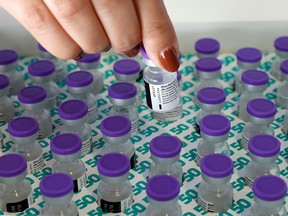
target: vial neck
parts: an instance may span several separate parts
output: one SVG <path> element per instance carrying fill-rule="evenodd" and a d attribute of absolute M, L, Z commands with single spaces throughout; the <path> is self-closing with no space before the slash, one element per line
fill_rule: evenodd
<path fill-rule="evenodd" d="M 222 108 L 224 107 L 224 103 L 218 104 L 207 104 L 201 103 L 200 106 L 203 113 L 205 115 L 211 114 L 212 112 L 216 114 L 217 113 L 221 113 Z"/>
<path fill-rule="evenodd" d="M 275 211 L 276 212 L 280 211 L 283 206 L 283 205 L 285 198 L 285 197 L 279 200 L 273 201 L 268 201 L 262 200 L 258 198 L 255 195 L 255 203 L 257 203 L 261 209 L 265 210 L 265 212 L 269 212 L 273 211 L 273 212 Z"/>
<path fill-rule="evenodd" d="M 53 205 L 53 209 L 54 207 L 57 208 L 61 209 L 64 208 L 68 208 L 68 206 L 69 206 L 73 195 L 73 191 L 69 192 L 71 193 L 65 195 L 61 197 L 48 197 L 43 195 L 43 200 L 44 200 L 46 204 L 51 205 Z"/>
<path fill-rule="evenodd" d="M 275 155 L 271 157 L 260 157 L 255 155 L 250 152 L 250 157 L 254 163 L 254 165 L 258 166 L 262 166 L 261 167 L 266 169 L 269 170 L 273 168 L 277 165 L 276 163 L 277 157 L 278 159 L 278 154 Z"/>
<path fill-rule="evenodd" d="M 81 154 L 81 151 L 78 152 L 73 154 L 67 155 L 61 155 L 53 153 L 53 155 L 54 159 L 58 162 L 65 163 L 74 163 L 76 164 L 80 162 L 80 159 L 79 158 Z"/>
<path fill-rule="evenodd" d="M 121 176 L 113 177 L 105 176 L 100 173 L 99 174 L 99 175 L 102 181 L 107 184 L 111 184 L 111 187 L 116 188 L 114 189 L 121 188 L 122 188 L 123 184 L 129 181 L 128 180 L 129 173 L 124 174 Z"/>
<path fill-rule="evenodd" d="M 29 116 L 33 116 L 41 114 L 44 112 L 44 109 L 35 109 L 31 110 L 33 109 L 29 110 L 26 109 L 25 112 L 26 115 Z"/>
<path fill-rule="evenodd" d="M 77 99 L 86 100 L 84 101 L 88 100 L 90 94 L 89 90 L 88 92 L 78 94 L 72 93 L 71 93 L 74 99 Z"/>
<path fill-rule="evenodd" d="M 18 182 L 10 183 L 12 184 L 6 183 L 5 186 L 5 191 L 8 193 L 14 193 L 20 191 L 22 191 L 25 183 L 25 181 L 23 178 L 22 180 L 18 180 Z"/>
<path fill-rule="evenodd" d="M 128 144 L 128 141 L 130 137 L 130 131 L 129 133 L 123 136 L 119 137 L 110 137 L 103 135 L 103 138 L 105 142 L 113 145 L 115 144 L 116 145 L 124 145 Z"/>
<path fill-rule="evenodd" d="M 162 167 L 160 168 L 163 170 L 169 170 L 173 169 L 173 165 L 177 162 L 178 162 L 180 155 L 174 156 L 176 157 L 166 158 L 161 158 L 156 156 L 152 154 L 151 155 L 151 159 L 155 162 L 156 166 Z"/>
<path fill-rule="evenodd" d="M 4 73 L 5 75 L 9 77 L 15 74 L 16 72 L 16 68 L 18 65 L 17 61 L 13 62 L 9 64 L 5 65 L 0 65 L 0 73 Z"/>
<path fill-rule="evenodd" d="M 38 136 L 38 132 L 36 133 L 35 134 L 28 137 L 17 137 L 11 136 L 11 140 L 16 144 L 18 144 L 20 148 L 24 148 L 25 146 L 28 147 L 32 145 L 35 145 L 35 141 L 37 140 Z"/>

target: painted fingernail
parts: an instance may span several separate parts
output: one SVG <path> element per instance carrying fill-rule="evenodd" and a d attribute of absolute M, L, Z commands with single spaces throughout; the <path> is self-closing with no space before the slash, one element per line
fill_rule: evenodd
<path fill-rule="evenodd" d="M 108 46 L 100 52 L 104 53 L 102 52 L 107 52 L 112 48 L 110 44 L 109 46 Z"/>
<path fill-rule="evenodd" d="M 137 55 L 139 51 L 140 47 L 139 43 L 137 46 L 136 46 L 132 49 L 124 52 L 125 55 L 129 57 L 133 57 Z"/>
<path fill-rule="evenodd" d="M 84 53 L 82 50 L 81 52 L 77 57 L 73 58 L 74 61 L 78 61 L 82 59 L 84 55 Z"/>
<path fill-rule="evenodd" d="M 179 62 L 178 57 L 176 53 L 172 47 L 170 47 L 163 49 L 160 53 L 160 60 L 161 64 L 167 71 L 172 72 L 176 72 L 178 69 L 180 65 Z"/>

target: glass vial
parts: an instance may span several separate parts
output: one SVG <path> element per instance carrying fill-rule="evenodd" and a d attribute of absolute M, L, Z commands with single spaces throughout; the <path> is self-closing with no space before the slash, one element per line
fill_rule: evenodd
<path fill-rule="evenodd" d="M 277 104 L 283 108 L 286 109 L 288 109 L 288 60 L 286 60 L 281 63 L 281 65 L 282 79 L 284 83 L 278 88 L 277 93 Z"/>
<path fill-rule="evenodd" d="M 27 162 L 27 170 L 29 174 L 35 173 L 41 170 L 44 166 L 43 152 L 42 148 L 38 142 L 36 142 L 38 135 L 39 125 L 36 119 L 29 117 L 18 117 L 10 121 L 8 125 L 8 132 L 12 141 L 13 141 L 12 152 L 16 152 L 24 156 Z"/>
<path fill-rule="evenodd" d="M 128 180 L 130 165 L 129 158 L 125 155 L 118 153 L 109 153 L 104 155 L 100 157 L 97 168 L 98 168 L 99 175 L 101 179 L 97 189 L 98 200 L 98 204 L 103 212 L 116 213 L 124 212 L 128 208 L 130 208 L 133 202 L 133 192 L 131 183 Z"/>
<path fill-rule="evenodd" d="M 288 111 L 287 109 L 285 113 L 284 120 L 282 130 L 284 133 L 288 135 Z"/>
<path fill-rule="evenodd" d="M 71 133 L 63 133 L 56 136 L 51 140 L 50 145 L 51 150 L 55 161 L 52 165 L 52 172 L 55 173 L 59 172 L 68 174 L 72 177 L 74 185 L 73 191 L 78 192 L 85 186 L 87 182 L 86 169 L 84 164 L 79 158 L 81 154 L 82 144 L 82 140 L 78 135 Z"/>
<path fill-rule="evenodd" d="M 9 94 L 9 80 L 7 76 L 2 74 L 0 74 L 0 123 L 8 121 L 14 118 L 15 114 L 15 112 L 13 102 L 10 97 L 6 96 Z"/>
<path fill-rule="evenodd" d="M 67 174 L 63 173 L 55 173 L 47 176 L 42 179 L 39 188 L 45 203 L 41 215 L 50 216 L 78 216 L 79 214 L 78 209 L 76 205 L 72 200 L 73 194 L 73 181 L 71 177 Z"/>
<path fill-rule="evenodd" d="M 43 139 L 50 135 L 52 133 L 53 129 L 52 121 L 49 113 L 45 107 L 46 105 L 46 99 L 47 95 L 45 89 L 39 86 L 30 86 L 22 89 L 18 94 L 18 99 L 20 102 L 24 110 L 23 115 L 26 116 L 32 117 L 38 121 L 39 126 L 38 139 Z"/>

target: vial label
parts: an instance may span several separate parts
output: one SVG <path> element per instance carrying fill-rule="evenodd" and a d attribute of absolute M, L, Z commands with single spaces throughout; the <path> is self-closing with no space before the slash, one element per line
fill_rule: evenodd
<path fill-rule="evenodd" d="M 74 180 L 74 192 L 79 192 L 81 189 L 82 188 L 86 185 L 87 181 L 87 176 L 85 171 L 84 175 L 83 175 L 79 178 Z"/>
<path fill-rule="evenodd" d="M 38 134 L 38 138 L 36 139 L 43 139 L 42 132 L 40 128 L 39 127 Z"/>
<path fill-rule="evenodd" d="M 249 177 L 246 175 L 245 178 L 245 182 L 248 186 L 252 188 L 253 184 L 253 180 Z"/>
<path fill-rule="evenodd" d="M 5 115 L 2 113 L 0 113 L 0 123 L 5 122 Z"/>
<path fill-rule="evenodd" d="M 200 166 L 202 158 L 198 153 L 195 160 L 195 161 L 198 167 L 199 166 Z"/>
<path fill-rule="evenodd" d="M 97 117 L 97 106 L 94 107 L 88 110 L 88 112 L 87 117 L 88 115 L 87 120 L 88 124 L 90 124 L 94 122 L 95 122 L 95 121 Z"/>
<path fill-rule="evenodd" d="M 0 140 L 0 148 L 3 148 L 4 146 L 3 136 Z"/>
<path fill-rule="evenodd" d="M 7 203 L 6 206 L 7 212 L 15 213 L 17 212 L 21 212 L 32 206 L 33 202 L 34 204 L 33 194 L 31 193 L 27 198 L 21 201 L 14 203 Z"/>
<path fill-rule="evenodd" d="M 136 157 L 136 153 L 134 153 L 132 157 L 131 156 L 130 161 L 131 169 L 133 169 L 137 163 Z"/>
<path fill-rule="evenodd" d="M 82 145 L 81 154 L 83 155 L 87 154 L 91 149 L 92 143 L 92 137 L 90 137 L 90 138 L 83 142 L 82 141 Z"/>
<path fill-rule="evenodd" d="M 146 95 L 147 106 L 151 109 L 155 111 L 159 111 L 161 112 L 168 111 L 176 107 L 179 103 L 179 98 L 178 83 L 176 77 L 174 78 L 176 79 L 167 84 L 163 85 L 156 85 L 150 84 L 145 81 L 144 80 L 145 85 Z"/>
<path fill-rule="evenodd" d="M 131 123 L 131 134 L 135 135 L 136 134 L 138 133 L 139 125 L 138 119 L 137 119 L 132 122 Z"/>
<path fill-rule="evenodd" d="M 200 134 L 200 125 L 195 122 L 195 124 L 194 128 L 196 132 Z"/>
<path fill-rule="evenodd" d="M 39 171 L 40 170 L 44 167 L 44 162 L 43 155 L 39 156 L 41 157 L 36 158 L 36 159 L 31 161 L 27 161 L 27 170 L 29 174 L 32 174 Z"/>
<path fill-rule="evenodd" d="M 246 150 L 248 149 L 248 142 L 249 140 L 243 133 L 241 143 L 242 147 Z"/>
<path fill-rule="evenodd" d="M 57 107 L 60 102 L 60 97 L 59 96 L 55 96 L 51 98 L 48 98 L 46 104 L 47 102 L 47 109 L 50 109 L 54 107 Z"/>
<path fill-rule="evenodd" d="M 205 200 L 200 197 L 198 197 L 198 203 L 199 205 L 204 211 L 209 212 L 215 212 L 215 206 L 214 204 L 209 202 Z"/>
<path fill-rule="evenodd" d="M 155 119 L 159 121 L 166 121 L 170 122 L 177 121 L 180 117 L 181 119 L 182 113 L 182 109 L 183 111 L 182 104 L 183 103 L 179 103 L 176 108 L 170 111 L 166 112 L 154 112 L 153 114 Z"/>
<path fill-rule="evenodd" d="M 114 213 L 118 213 L 123 212 L 128 208 L 130 208 L 133 203 L 133 197 L 132 193 L 129 197 L 124 200 L 120 202 L 112 202 L 101 199 L 100 202 L 100 206 L 103 212 Z"/>
<path fill-rule="evenodd" d="M 282 95 L 278 95 L 277 101 L 280 106 L 284 108 L 288 108 L 288 97 L 286 97 Z"/>

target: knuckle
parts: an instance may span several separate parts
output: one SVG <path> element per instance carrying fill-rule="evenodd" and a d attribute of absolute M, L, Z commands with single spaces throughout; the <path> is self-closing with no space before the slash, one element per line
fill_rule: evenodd
<path fill-rule="evenodd" d="M 97 7 L 101 8 L 101 10 L 105 10 L 105 12 L 110 12 L 108 11 L 112 12 L 116 10 L 115 9 L 119 8 L 119 7 L 123 2 L 124 1 L 116 0 L 93 0 L 93 3 L 98 6 Z"/>
<path fill-rule="evenodd" d="M 58 19 L 67 20 L 74 18 L 84 6 L 84 3 L 82 6 L 82 1 L 68 0 L 64 0 L 58 1 L 60 0 L 56 0 L 54 1 L 53 2 L 53 11 L 58 18 Z"/>
<path fill-rule="evenodd" d="M 155 21 L 146 25 L 143 29 L 145 29 L 145 34 L 149 36 L 151 38 L 158 38 L 160 34 L 161 35 L 167 35 L 167 33 L 169 33 L 173 32 L 173 27 L 171 25 L 167 24 L 167 20 L 161 20 L 159 21 Z"/>

